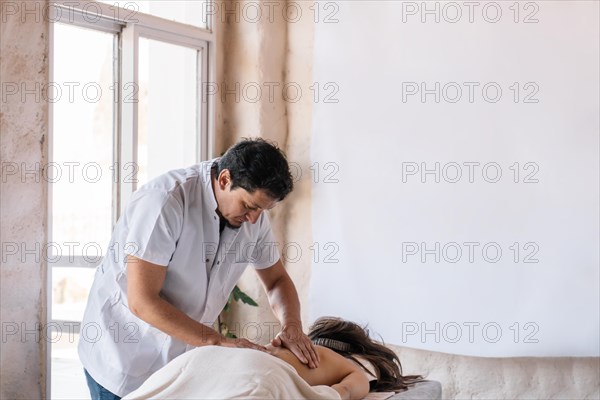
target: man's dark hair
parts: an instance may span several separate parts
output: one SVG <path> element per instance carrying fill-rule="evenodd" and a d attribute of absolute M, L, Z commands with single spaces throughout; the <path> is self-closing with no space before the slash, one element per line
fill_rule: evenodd
<path fill-rule="evenodd" d="M 222 157 L 213 164 L 212 169 L 217 177 L 223 169 L 229 169 L 232 181 L 231 190 L 240 187 L 253 194 L 257 189 L 264 190 L 272 199 L 282 200 L 293 190 L 293 181 L 289 166 L 285 155 L 276 145 L 261 138 L 245 138 L 228 149 Z"/>

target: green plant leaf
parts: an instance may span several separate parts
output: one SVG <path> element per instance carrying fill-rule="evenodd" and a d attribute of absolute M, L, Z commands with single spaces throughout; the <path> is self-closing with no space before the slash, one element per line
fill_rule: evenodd
<path fill-rule="evenodd" d="M 239 289 L 236 284 L 233 291 L 234 298 L 237 301 L 241 300 L 244 304 L 246 304 L 257 307 L 259 305 L 249 296 Z"/>
<path fill-rule="evenodd" d="M 245 304 L 257 307 L 259 305 L 249 296 L 239 289 L 240 288 L 236 285 L 233 290 L 229 297 L 227 302 L 219 315 L 220 330 L 222 334 L 229 338 L 238 338 L 234 334 L 230 332 L 226 324 L 221 322 L 220 323 L 221 314 L 229 311 L 231 307 L 231 303 L 234 301 L 241 301 Z"/>

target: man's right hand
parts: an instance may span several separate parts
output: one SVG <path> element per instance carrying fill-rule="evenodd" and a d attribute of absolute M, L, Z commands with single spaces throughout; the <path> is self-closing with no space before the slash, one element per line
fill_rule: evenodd
<path fill-rule="evenodd" d="M 167 267 L 153 264 L 129 255 L 127 261 L 127 265 L 128 305 L 133 314 L 167 334 L 193 346 L 218 345 L 226 347 L 249 348 L 267 352 L 265 347 L 251 342 L 247 339 L 227 338 L 215 330 L 192 319 L 163 298 L 160 294 L 166 277 Z"/>
<path fill-rule="evenodd" d="M 269 353 L 266 347 L 256 344 L 244 338 L 231 338 L 223 337 L 219 345 L 224 347 L 241 348 L 249 348 Z"/>

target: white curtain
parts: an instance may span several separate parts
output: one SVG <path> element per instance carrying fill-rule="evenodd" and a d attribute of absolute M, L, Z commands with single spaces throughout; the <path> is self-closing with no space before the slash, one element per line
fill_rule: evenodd
<path fill-rule="evenodd" d="M 312 152 L 314 261 L 311 282 L 311 318 L 332 314 L 367 324 L 389 343 L 456 354 L 501 357 L 528 356 L 599 356 L 599 50 L 598 1 L 512 2 L 436 2 L 348 1 L 326 11 L 334 18 L 316 23 L 314 80 L 320 89 L 314 105 Z"/>

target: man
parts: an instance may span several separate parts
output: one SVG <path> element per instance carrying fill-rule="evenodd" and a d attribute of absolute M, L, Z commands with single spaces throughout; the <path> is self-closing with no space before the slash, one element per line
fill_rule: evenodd
<path fill-rule="evenodd" d="M 318 367 L 319 358 L 310 340 L 302 331 L 299 300 L 295 287 L 282 265 L 265 211 L 274 207 L 291 192 L 293 185 L 289 167 L 283 153 L 276 147 L 261 139 L 247 139 L 236 144 L 221 157 L 186 169 L 171 171 L 149 182 L 136 191 L 121 216 L 113 234 L 108 252 L 96 273 L 83 320 L 78 350 L 93 399 L 118 399 L 139 387 L 151 374 L 182 353 L 197 346 L 212 345 L 249 348 L 266 351 L 264 347 L 244 339 L 228 339 L 210 327 L 224 306 L 234 286 L 248 264 L 253 265 L 268 295 L 269 301 L 283 327 L 271 344 L 289 348 L 301 361 L 313 368 Z"/>

